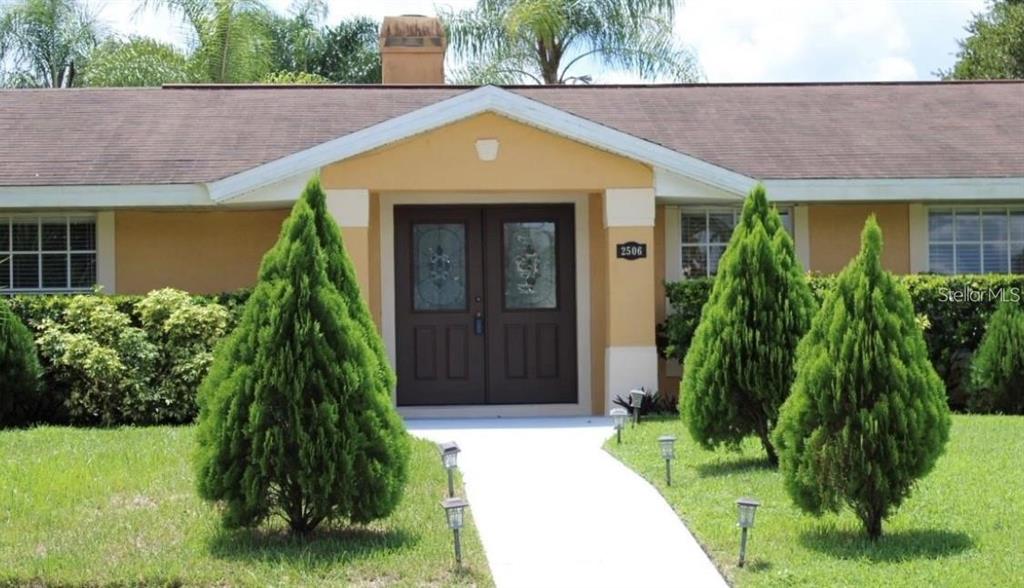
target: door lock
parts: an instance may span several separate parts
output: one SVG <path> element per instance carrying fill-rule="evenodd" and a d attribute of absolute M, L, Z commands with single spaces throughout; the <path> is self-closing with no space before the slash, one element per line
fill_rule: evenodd
<path fill-rule="evenodd" d="M 484 319 L 481 312 L 476 312 L 474 319 L 474 329 L 475 335 L 484 335 Z"/>

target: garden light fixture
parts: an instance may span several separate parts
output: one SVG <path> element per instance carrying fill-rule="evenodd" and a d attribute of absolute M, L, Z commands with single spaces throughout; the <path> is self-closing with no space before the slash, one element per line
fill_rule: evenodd
<path fill-rule="evenodd" d="M 675 456 L 675 447 L 676 437 L 671 435 L 662 435 L 658 439 L 662 456 L 665 461 L 666 467 L 666 485 L 671 487 L 671 462 Z"/>
<path fill-rule="evenodd" d="M 616 431 L 617 440 L 617 444 L 621 444 L 621 440 L 622 430 L 625 426 L 628 413 L 624 408 L 612 408 L 609 415 L 614 419 L 614 427 Z"/>
<path fill-rule="evenodd" d="M 455 554 L 457 566 L 461 568 L 462 564 L 462 559 L 460 533 L 464 523 L 464 509 L 468 506 L 468 502 L 464 499 L 459 497 L 451 497 L 442 501 L 441 504 L 445 511 L 448 525 L 453 532 Z"/>
<path fill-rule="evenodd" d="M 755 516 L 755 512 L 760 503 L 756 500 L 752 498 L 741 498 L 736 501 L 739 511 L 739 517 L 738 524 L 741 528 L 741 542 L 738 566 L 742 568 L 745 562 L 745 557 L 748 529 L 753 528 Z"/>
<path fill-rule="evenodd" d="M 630 404 L 633 410 L 634 422 L 634 426 L 639 423 L 640 412 L 646 392 L 642 389 L 634 389 L 629 392 Z"/>
<path fill-rule="evenodd" d="M 447 472 L 448 478 L 448 497 L 454 497 L 454 481 L 453 483 L 454 472 L 457 467 L 457 456 L 460 450 L 456 442 L 446 442 L 438 445 L 439 450 L 441 454 L 443 465 Z"/>

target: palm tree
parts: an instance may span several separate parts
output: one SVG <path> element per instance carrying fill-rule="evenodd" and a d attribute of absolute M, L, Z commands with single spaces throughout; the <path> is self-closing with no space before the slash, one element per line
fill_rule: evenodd
<path fill-rule="evenodd" d="M 104 36 L 105 29 L 88 6 L 75 0 L 18 0 L 0 9 L 0 85 L 19 87 L 70 87 L 74 82 L 74 69 L 81 66 L 91 51 Z"/>
<path fill-rule="evenodd" d="M 572 68 L 590 58 L 609 68 L 633 72 L 646 79 L 669 79 L 675 81 L 696 81 L 700 76 L 695 57 L 673 38 L 672 29 L 675 13 L 675 0 L 479 0 L 476 8 L 456 12 L 441 11 L 452 48 L 467 65 L 457 77 L 468 83 L 520 83 L 528 81 L 543 84 L 589 83 L 590 74 L 576 74 Z"/>
<path fill-rule="evenodd" d="M 261 79 L 270 72 L 272 64 L 272 50 L 273 44 L 270 32 L 271 13 L 261 0 L 141 0 L 140 10 L 153 9 L 165 9 L 184 18 L 188 29 L 198 72 L 203 81 L 218 83 L 251 82 Z"/>

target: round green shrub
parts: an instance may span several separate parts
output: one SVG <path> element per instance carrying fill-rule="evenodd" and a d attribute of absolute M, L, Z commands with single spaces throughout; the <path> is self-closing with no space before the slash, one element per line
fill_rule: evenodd
<path fill-rule="evenodd" d="M 943 384 L 931 364 L 907 289 L 881 267 L 882 233 L 873 216 L 865 223 L 860 254 L 839 275 L 834 289 L 828 293 L 797 353 L 796 376 L 790 397 L 784 403 L 773 438 L 778 449 L 786 489 L 798 507 L 817 516 L 826 510 L 837 511 L 846 503 L 860 519 L 871 539 L 882 534 L 882 522 L 908 497 L 916 480 L 928 473 L 943 450 L 949 434 L 950 420 Z"/>
<path fill-rule="evenodd" d="M 998 412 L 1006 414 L 1024 414 L 1024 309 L 1016 302 L 1006 301 L 1001 304 L 990 320 L 980 346 L 973 360 L 971 368 L 970 409 L 976 412 Z"/>
<path fill-rule="evenodd" d="M 348 292 L 339 290 L 328 275 L 332 268 L 351 266 L 342 248 L 322 246 L 317 224 L 331 222 L 312 210 L 308 202 L 322 196 L 318 180 L 312 181 L 284 224 L 278 242 L 264 258 L 258 282 L 247 303 L 238 328 L 218 346 L 211 371 L 199 389 L 200 413 L 196 462 L 199 495 L 224 505 L 223 522 L 226 527 L 255 526 L 273 514 L 284 518 L 293 532 L 306 534 L 327 519 L 363 523 L 389 515 L 398 504 L 408 473 L 409 439 L 392 404 L 386 373 L 375 352 L 379 336 L 355 319 L 362 303 L 354 278 Z"/>
<path fill-rule="evenodd" d="M 0 300 L 0 426 L 23 425 L 34 413 L 38 395 L 41 370 L 31 332 L 13 313 L 5 300 Z"/>
<path fill-rule="evenodd" d="M 790 239 L 777 211 L 768 201 L 763 187 L 759 185 L 752 190 L 744 205 L 742 214 L 718 267 L 718 273 L 686 356 L 680 394 L 680 411 L 694 439 L 707 448 L 725 444 L 736 444 L 748 435 L 756 435 L 761 441 L 770 461 L 777 464 L 776 454 L 770 440 L 770 434 L 777 420 L 779 408 L 788 395 L 793 379 L 793 360 L 797 345 L 809 326 L 815 303 Z"/>

